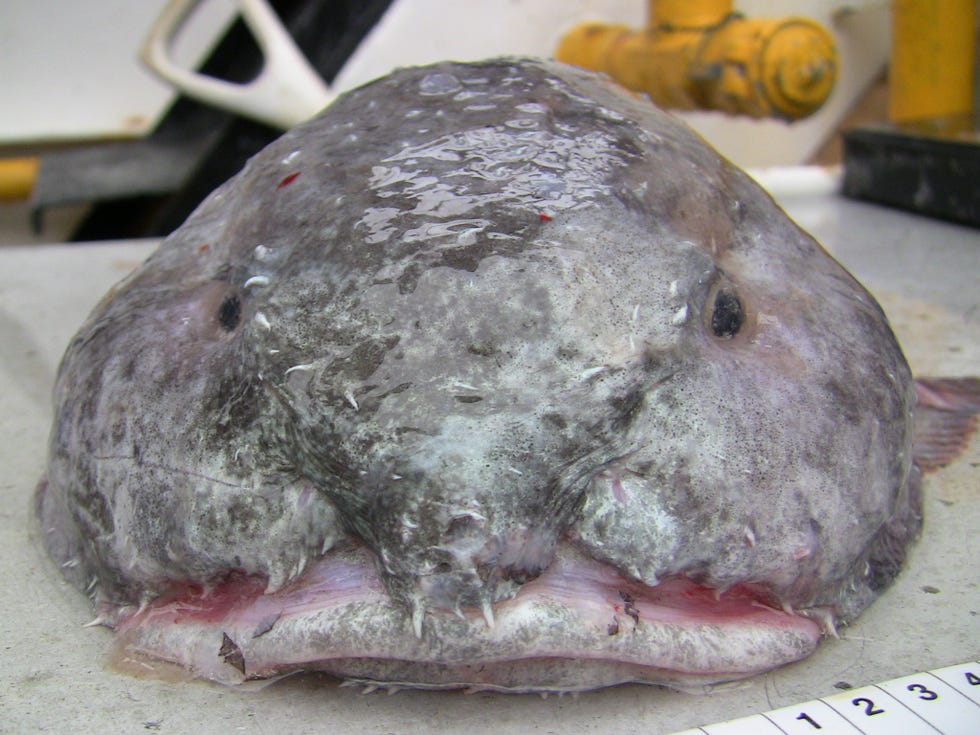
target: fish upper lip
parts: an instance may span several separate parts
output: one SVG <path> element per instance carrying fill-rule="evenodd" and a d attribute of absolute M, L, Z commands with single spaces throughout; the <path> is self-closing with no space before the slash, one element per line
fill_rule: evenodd
<path fill-rule="evenodd" d="M 139 611 L 123 611 L 115 623 L 125 655 L 142 654 L 187 666 L 205 678 L 232 683 L 248 678 L 267 678 L 298 670 L 333 670 L 336 661 L 389 660 L 467 669 L 476 664 L 498 665 L 533 659 L 587 659 L 617 666 L 648 668 L 689 678 L 722 679 L 746 676 L 809 655 L 821 636 L 819 623 L 778 604 L 763 586 L 743 583 L 718 592 L 680 574 L 665 579 L 653 588 L 627 578 L 606 564 L 588 558 L 565 542 L 550 567 L 511 597 L 494 604 L 492 621 L 479 609 L 427 611 L 419 638 L 412 633 L 412 614 L 388 595 L 376 573 L 370 552 L 358 545 L 327 554 L 291 585 L 266 595 L 262 578 L 235 572 L 216 585 L 178 584 Z M 246 664 L 230 668 L 218 656 L 215 640 L 228 649 L 226 637 L 235 643 Z M 681 656 L 678 641 L 707 640 Z"/>

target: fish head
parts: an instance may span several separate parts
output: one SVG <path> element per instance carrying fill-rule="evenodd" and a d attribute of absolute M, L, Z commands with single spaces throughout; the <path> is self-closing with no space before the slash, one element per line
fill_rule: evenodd
<path fill-rule="evenodd" d="M 851 620 L 892 579 L 920 520 L 910 451 L 913 384 L 901 352 L 875 300 L 747 178 L 674 118 L 593 75 L 550 62 L 501 61 L 403 70 L 349 94 L 257 155 L 240 175 L 215 191 L 139 270 L 105 298 L 70 346 L 59 373 L 48 475 L 36 499 L 49 552 L 93 596 L 126 650 L 180 663 L 209 678 L 231 682 L 316 668 L 353 679 L 432 687 L 471 686 L 511 690 L 592 688 L 625 681 L 694 685 L 747 676 L 807 655 L 831 620 Z"/>
<path fill-rule="evenodd" d="M 740 172 L 715 157 L 694 174 L 701 186 L 678 193 L 680 174 L 646 190 L 639 211 L 654 214 L 645 224 L 654 258 L 637 272 L 656 274 L 635 317 L 641 331 L 630 342 L 640 346 L 630 362 L 636 372 L 619 400 L 629 408 L 627 451 L 595 477 L 575 530 L 590 554 L 652 584 L 666 576 L 683 575 L 717 590 L 748 582 L 770 590 L 774 605 L 844 621 L 853 619 L 893 577 L 919 524 L 916 473 L 912 465 L 914 382 L 882 310 L 867 291 Z M 698 160 L 698 150 L 688 150 L 680 160 Z"/>

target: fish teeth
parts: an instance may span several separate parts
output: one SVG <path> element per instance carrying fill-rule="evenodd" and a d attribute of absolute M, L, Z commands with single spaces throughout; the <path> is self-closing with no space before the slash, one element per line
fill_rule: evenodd
<path fill-rule="evenodd" d="M 580 373 L 579 378 L 583 380 L 587 380 L 604 371 L 608 369 L 608 366 L 604 365 L 600 365 L 585 369 Z"/>
<path fill-rule="evenodd" d="M 355 411 L 359 411 L 359 405 L 354 395 L 353 391 L 348 390 L 344 392 L 344 397 L 347 401 L 354 409 Z"/>
<path fill-rule="evenodd" d="M 485 621 L 488 628 L 492 629 L 495 625 L 495 620 L 491 602 L 489 598 L 484 598 L 482 602 L 482 613 Z"/>
<path fill-rule="evenodd" d="M 135 614 L 137 617 L 144 612 L 155 598 L 156 594 L 146 589 L 140 596 L 139 604 Z"/>
<path fill-rule="evenodd" d="M 297 560 L 290 574 L 290 581 L 295 580 L 305 570 L 308 561 L 306 552 L 304 548 Z"/>
<path fill-rule="evenodd" d="M 263 312 L 256 312 L 253 318 L 254 322 L 263 329 L 267 331 L 271 331 L 271 324 L 268 319 Z"/>
<path fill-rule="evenodd" d="M 269 571 L 269 575 L 264 594 L 272 594 L 284 587 L 288 580 L 287 574 L 280 568 L 276 568 Z"/>
<path fill-rule="evenodd" d="M 826 607 L 815 607 L 798 610 L 798 614 L 813 620 L 818 623 L 823 634 L 836 639 L 840 638 L 839 634 L 836 628 L 836 623 L 832 611 Z"/>
<path fill-rule="evenodd" d="M 684 304 L 676 311 L 671 320 L 672 325 L 677 326 L 683 325 L 688 320 L 688 308 L 687 304 Z"/>
<path fill-rule="evenodd" d="M 424 605 L 420 599 L 416 598 L 412 600 L 412 621 L 413 631 L 417 639 L 421 640 L 422 636 L 422 627 L 425 611 Z"/>

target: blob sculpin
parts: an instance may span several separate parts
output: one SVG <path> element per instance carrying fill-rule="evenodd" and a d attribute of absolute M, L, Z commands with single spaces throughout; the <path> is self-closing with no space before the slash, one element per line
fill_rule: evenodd
<path fill-rule="evenodd" d="M 48 473 L 36 496 L 44 544 L 68 577 L 94 598 L 100 622 L 114 627 L 124 654 L 173 661 L 206 678 L 231 683 L 307 670 L 398 686 L 574 691 L 630 681 L 689 686 L 748 676 L 807 656 L 834 623 L 854 618 L 893 579 L 920 524 L 912 425 L 916 386 L 882 312 L 871 296 L 747 178 L 674 118 L 594 75 L 554 63 L 503 60 L 402 70 L 350 93 L 258 154 L 97 307 L 67 349 L 58 377 Z"/>

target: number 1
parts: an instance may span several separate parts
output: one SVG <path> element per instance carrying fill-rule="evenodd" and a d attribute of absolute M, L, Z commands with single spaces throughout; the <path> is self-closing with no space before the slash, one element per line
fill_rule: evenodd
<path fill-rule="evenodd" d="M 811 725 L 816 729 L 822 729 L 821 725 L 816 722 L 811 716 L 804 712 L 801 712 L 795 719 L 807 722 Z"/>

